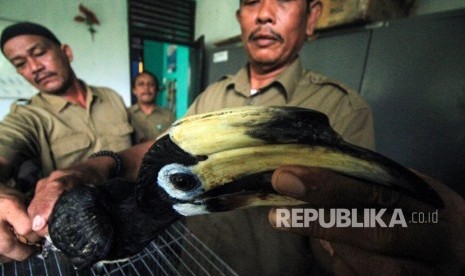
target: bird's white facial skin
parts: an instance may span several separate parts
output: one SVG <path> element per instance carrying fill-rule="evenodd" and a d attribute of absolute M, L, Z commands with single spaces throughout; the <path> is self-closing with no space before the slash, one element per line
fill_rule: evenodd
<path fill-rule="evenodd" d="M 165 166 L 159 171 L 157 180 L 160 187 L 167 193 L 172 197 L 181 200 L 187 201 L 195 199 L 196 197 L 204 192 L 200 184 L 200 182 L 190 168 L 179 164 L 170 164 Z M 199 205 L 188 203 L 178 203 L 173 205 L 173 209 L 183 216 L 187 216 L 203 214 L 208 213 L 208 212 L 203 205 Z M 171 176 L 176 174 L 182 174 L 188 176 L 195 180 L 198 185 L 191 190 L 180 190 L 176 185 L 172 183 Z"/>
<path fill-rule="evenodd" d="M 180 164 L 170 164 L 165 166 L 159 171 L 157 181 L 159 186 L 167 193 L 173 198 L 185 201 L 189 201 L 195 199 L 199 195 L 203 193 L 204 191 L 201 186 L 200 182 L 190 168 Z M 190 190 L 182 190 L 174 184 L 172 182 L 171 177 L 177 174 L 181 174 L 189 176 L 197 183 L 196 187 Z"/>
<path fill-rule="evenodd" d="M 206 214 L 210 213 L 206 208 L 204 205 L 198 205 L 187 203 L 179 203 L 173 205 L 173 209 L 181 215 L 184 216 L 192 216 Z"/>

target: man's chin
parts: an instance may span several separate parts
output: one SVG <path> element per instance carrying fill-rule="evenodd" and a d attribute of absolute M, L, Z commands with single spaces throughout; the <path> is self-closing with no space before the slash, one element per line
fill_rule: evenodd
<path fill-rule="evenodd" d="M 45 84 L 43 84 L 41 85 L 35 86 L 39 91 L 48 94 L 55 95 L 59 95 L 63 94 L 65 90 L 62 85 L 55 84 L 49 83 Z"/>
<path fill-rule="evenodd" d="M 155 102 L 155 97 L 141 97 L 140 102 L 144 104 L 154 104 Z"/>
<path fill-rule="evenodd" d="M 62 76 L 56 75 L 55 76 L 48 78 L 45 79 L 39 83 L 35 85 L 34 86 L 41 92 L 47 93 L 48 94 L 59 95 L 63 95 L 69 91 L 73 89 L 73 83 L 75 79 L 71 77 L 72 78 L 66 78 Z"/>
<path fill-rule="evenodd" d="M 268 72 L 273 71 L 280 68 L 283 65 L 276 59 L 272 59 L 269 58 L 265 59 L 256 59 L 251 62 L 256 68 L 260 68 L 261 71 Z"/>

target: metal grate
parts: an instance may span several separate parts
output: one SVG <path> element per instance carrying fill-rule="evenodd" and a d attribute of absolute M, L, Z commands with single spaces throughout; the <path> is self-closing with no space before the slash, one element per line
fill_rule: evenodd
<path fill-rule="evenodd" d="M 194 42 L 195 20 L 195 14 L 196 2 L 192 0 L 128 0 L 129 25 L 129 29 L 131 37 L 135 37 L 160 41 L 164 41 L 173 43 L 189 45 Z"/>
<path fill-rule="evenodd" d="M 25 261 L 21 262 L 12 262 L 0 266 L 0 275 L 8 276 L 13 275 L 23 276 L 30 275 L 73 275 L 80 276 L 89 275 L 93 276 L 108 275 L 138 275 L 142 276 L 149 275 L 238 275 L 201 241 L 186 228 L 181 221 L 175 223 L 163 232 L 143 250 L 137 255 L 126 261 L 101 265 L 85 271 L 76 272 L 64 256 L 58 253 L 53 252 L 45 259 L 38 257 L 32 257 Z"/>

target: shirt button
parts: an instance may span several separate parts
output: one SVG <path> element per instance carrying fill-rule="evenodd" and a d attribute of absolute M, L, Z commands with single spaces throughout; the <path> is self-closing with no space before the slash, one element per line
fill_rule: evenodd
<path fill-rule="evenodd" d="M 317 76 L 311 76 L 311 80 L 313 83 L 317 83 L 321 82 L 321 77 Z"/>

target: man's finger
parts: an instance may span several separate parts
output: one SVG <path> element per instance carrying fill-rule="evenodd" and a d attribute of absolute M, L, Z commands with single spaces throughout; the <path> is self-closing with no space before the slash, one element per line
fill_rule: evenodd
<path fill-rule="evenodd" d="M 372 207 L 378 207 L 387 208 L 391 207 L 402 208 L 405 212 L 428 211 L 435 211 L 433 207 L 394 190 L 394 189 L 344 176 L 328 170 L 317 168 L 297 166 L 284 166 L 279 168 L 273 173 L 272 180 L 273 188 L 279 193 L 309 202 L 312 206 L 323 207 L 344 207 L 349 208 Z"/>
<path fill-rule="evenodd" d="M 3 228 L 11 228 L 14 234 L 25 238 L 28 242 L 33 243 L 38 242 L 41 238 L 33 232 L 32 227 L 32 222 L 29 217 L 27 213 L 26 208 L 23 203 L 19 201 L 14 198 L 4 198 L 1 209 L 3 209 L 2 216 L 2 222 Z M 10 231 L 8 229 L 4 231 Z"/>
<path fill-rule="evenodd" d="M 30 256 L 38 251 L 38 247 L 37 247 L 33 245 L 26 245 L 22 243 L 15 239 L 9 246 L 10 246 L 8 251 L 5 251 L 4 256 L 5 258 L 18 261 L 23 261 L 27 259 Z"/>
<path fill-rule="evenodd" d="M 25 209 L 19 209 L 16 211 L 11 211 L 5 213 L 4 221 L 10 225 L 13 230 L 15 234 L 25 238 L 29 243 L 37 243 L 42 238 L 34 233 L 32 229 L 32 222 L 27 214 Z"/>
<path fill-rule="evenodd" d="M 42 179 L 44 180 L 39 181 L 37 185 L 34 197 L 31 202 L 28 208 L 29 219 L 32 221 L 32 230 L 41 235 L 45 235 L 47 232 L 46 226 L 47 228 L 48 219 L 53 209 L 54 205 L 59 197 L 65 190 L 65 186 L 61 184 L 58 180 Z"/>
<path fill-rule="evenodd" d="M 3 222 L 0 226 L 0 239 L 3 241 L 0 245 L 0 251 L 2 254 L 4 260 L 7 261 L 10 260 L 8 259 L 22 261 L 29 257 L 36 250 L 35 246 L 31 246 L 20 242 L 17 238 L 10 226 Z"/>

